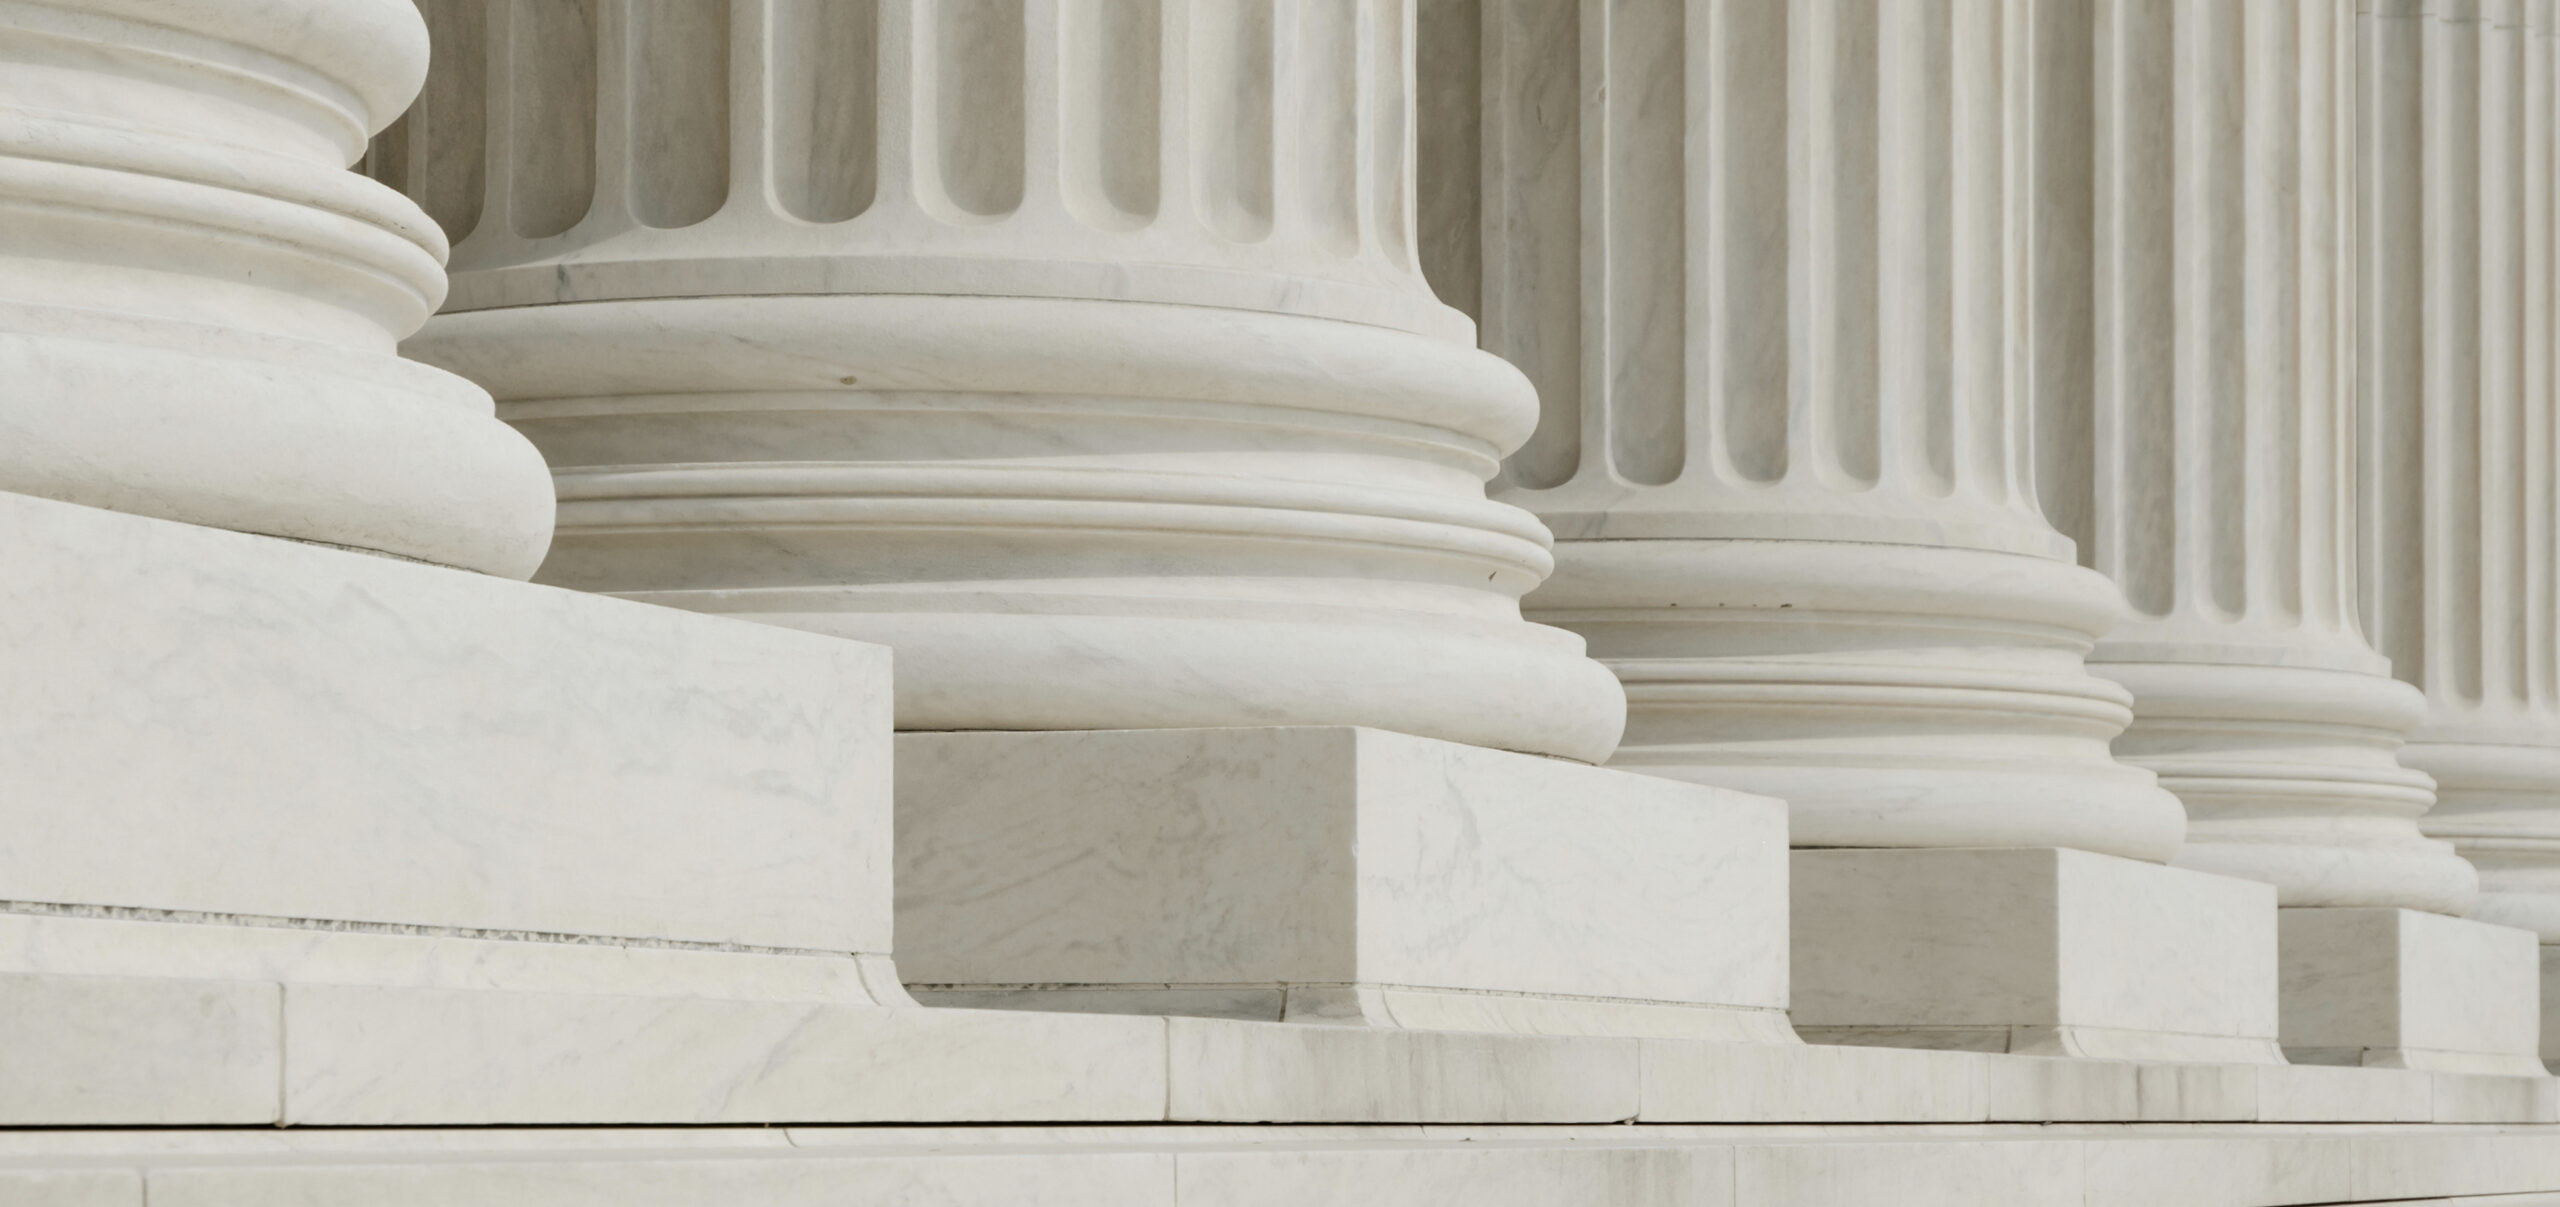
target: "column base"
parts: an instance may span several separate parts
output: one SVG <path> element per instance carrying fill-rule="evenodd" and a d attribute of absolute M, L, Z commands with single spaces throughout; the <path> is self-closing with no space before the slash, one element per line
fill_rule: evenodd
<path fill-rule="evenodd" d="M 2275 893 L 2263 884 L 2057 847 L 1915 850 L 1808 849 L 1792 853 L 1793 1020 L 1808 1041 L 2120 1059 L 2278 1063 Z"/>
<path fill-rule="evenodd" d="M 2542 955 L 2532 931 L 2392 907 L 2281 909 L 2282 1045 L 2292 1063 L 2420 1069 L 2441 1072 L 2540 1075 Z"/>
<path fill-rule="evenodd" d="M 900 967 L 918 1000 L 937 1004 L 1267 1019 L 1430 1029 L 1665 1036 L 1791 1043 L 1786 1023 L 1785 807 L 1763 797 L 1351 726 L 1127 731 L 909 733 L 898 737 L 897 920 Z"/>
<path fill-rule="evenodd" d="M 898 661 L 897 726 L 910 731 L 1021 731 L 1353 724 L 1598 763 L 1618 745 L 1625 691 L 1574 635 L 1521 621 L 1516 599 L 1553 570 L 1548 533 L 1525 511 L 1486 500 L 1482 485 L 1536 417 L 1535 391 L 1517 370 L 1468 342 L 1300 315 L 1086 298 L 962 296 L 920 286 L 915 294 L 662 297 L 447 313 L 403 349 L 491 388 L 506 419 L 540 448 L 556 474 L 561 516 L 541 582 L 892 646 Z"/>

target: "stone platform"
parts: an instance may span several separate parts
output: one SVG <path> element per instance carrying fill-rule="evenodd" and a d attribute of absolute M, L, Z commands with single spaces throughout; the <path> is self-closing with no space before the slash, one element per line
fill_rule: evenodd
<path fill-rule="evenodd" d="M 720 1203 L 807 1207 L 855 1202 L 1140 1207 L 1254 1207 L 1324 1203 L 1464 1204 L 1499 1207 L 1595 1202 L 1641 1207 L 2253 1207 L 2423 1200 L 2449 1207 L 2549 1207 L 2555 1196 L 2530 1192 L 2560 1182 L 2552 1128 L 2007 1126 L 1809 1129 L 1672 1126 L 1468 1127 L 841 1128 L 304 1133 L 111 1132 L 0 1139 L 0 1200 L 36 1207 L 305 1207 L 361 1203 L 382 1207 L 498 1202 L 523 1207 L 659 1207 Z"/>
<path fill-rule="evenodd" d="M 105 1127 L 647 1126 L 935 1123 L 1506 1124 L 2459 1123 L 2560 1123 L 2560 1083 L 2551 1078 L 2375 1068 L 2117 1061 L 1871 1047 L 1435 1031 L 1227 1020 L 881 1006 L 868 1001 L 853 961 L 522 940 L 459 940 L 180 923 L 13 916 L 0 919 L 0 1124 Z M 265 963 L 215 976 L 211 954 L 264 948 Z"/>

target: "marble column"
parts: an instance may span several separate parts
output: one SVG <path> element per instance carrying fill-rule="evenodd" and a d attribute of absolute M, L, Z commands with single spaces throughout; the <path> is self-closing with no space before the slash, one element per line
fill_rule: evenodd
<path fill-rule="evenodd" d="M 2393 757 L 2424 707 L 2362 636 L 2354 596 L 2354 176 L 2356 20 L 2348 0 L 2176 3 L 2106 0 L 2089 7 L 2087 84 L 2053 90 L 2040 118 L 2056 127 L 2038 167 L 2046 197 L 2037 383 L 2045 510 L 2124 592 L 2129 615 L 2100 642 L 2092 668 L 2133 690 L 2136 718 L 2115 753 L 2154 772 L 2186 805 L 2190 824 L 2178 864 L 2273 883 L 2284 906 L 2397 906 L 2461 915 L 2477 887 L 2471 867 L 2417 828 L 2433 798 L 2427 779 Z"/>
<path fill-rule="evenodd" d="M 1444 5 L 1426 47 L 1433 90 L 1425 244 L 1434 278 L 1480 317 L 1484 345 L 1523 367 L 1546 403 L 1537 433 L 1509 462 L 1500 496 L 1533 510 L 1557 532 L 1558 575 L 1529 599 L 1532 616 L 1579 632 L 1628 686 L 1630 724 L 1614 765 L 1785 797 L 1799 847 L 2065 846 L 2159 862 L 2176 850 L 2185 823 L 2177 800 L 2107 748 L 2130 718 L 2126 691 L 2087 672 L 2083 659 L 2116 612 L 2115 591 L 2041 515 L 2033 485 L 2026 215 L 2021 187 L 2035 63 L 2035 5 L 1824 0 L 1650 0 L 1640 3 Z"/>
<path fill-rule="evenodd" d="M 2402 2 L 2370 4 L 2365 15 L 2360 244 L 2363 425 L 2361 600 L 2374 640 L 2401 678 L 2425 691 L 2427 711 L 2402 760 L 2436 778 L 2438 803 L 2422 824 L 2479 867 L 2481 890 L 2472 917 L 2535 931 L 2547 945 L 2560 939 L 2560 594 L 2555 594 L 2554 390 L 2554 13 L 2550 2 Z"/>
<path fill-rule="evenodd" d="M 1422 281 L 1414 228 L 1412 9 L 1407 0 L 1299 4 L 1261 0 L 430 0 L 442 52 L 422 105 L 385 144 L 384 168 L 457 237 L 452 301 L 408 350 L 480 381 L 553 464 L 562 502 L 558 538 L 539 581 L 883 642 L 897 650 L 901 728 L 1034 730 L 1346 723 L 1595 762 L 1612 751 L 1623 721 L 1621 689 L 1572 634 L 1523 622 L 1516 600 L 1551 571 L 1548 534 L 1522 509 L 1486 500 L 1483 484 L 1536 421 L 1535 395 Z"/>
<path fill-rule="evenodd" d="M 416 93 L 426 69 L 428 34 L 409 0 L 35 0 L 0 13 L 0 490 L 523 578 L 541 561 L 553 519 L 549 475 L 528 443 L 493 419 L 488 394 L 454 375 L 397 359 L 394 343 L 417 328 L 444 297 L 446 240 L 408 199 L 344 169 Z"/>
<path fill-rule="evenodd" d="M 2047 93 L 2068 87 L 2069 6 L 2028 0 L 1607 0 L 1436 3 L 1425 29 L 1425 262 L 1444 293 L 1475 308 L 1485 345 L 1523 366 L 1544 400 L 1539 430 L 1508 463 L 1498 496 L 1534 510 L 1557 533 L 1557 575 L 1526 599 L 1530 617 L 1577 631 L 1627 685 L 1630 721 L 1613 767 L 1784 797 L 1791 813 L 1791 1020 L 1807 1039 L 2098 1057 L 2277 1061 L 2275 894 L 2265 885 L 2167 866 L 2187 825 L 2179 800 L 2109 749 L 2131 720 L 2131 694 L 2085 661 L 2122 605 L 2040 510 L 2033 402 L 2042 345 L 2037 170 Z"/>

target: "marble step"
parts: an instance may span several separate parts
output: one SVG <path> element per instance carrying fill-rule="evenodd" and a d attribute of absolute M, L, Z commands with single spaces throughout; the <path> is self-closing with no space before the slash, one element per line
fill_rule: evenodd
<path fill-rule="evenodd" d="M 1594 1127 L 1354 1127 L 878 1128 L 0 1133 L 0 1201 L 49 1207 L 288 1207 L 500 1204 L 506 1207 L 667 1207 L 718 1204 L 807 1207 L 855 1202 L 1223 1207 L 1318 1203 L 1464 1204 L 1480 1207 L 1603 1201 L 1613 1207 L 2153 1207 L 2174 1203 L 2229 1207 L 2423 1201 L 2454 1207 L 2549 1207 L 2560 1179 L 2560 1129 L 2390 1126 L 2186 1128 L 2024 1126 L 1735 1128 L 1642 1125 Z"/>

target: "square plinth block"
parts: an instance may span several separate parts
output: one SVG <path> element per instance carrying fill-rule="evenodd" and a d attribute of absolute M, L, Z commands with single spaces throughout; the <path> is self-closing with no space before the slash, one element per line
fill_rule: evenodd
<path fill-rule="evenodd" d="M 844 953 L 888 952 L 891 692 L 886 648 L 401 561 L 0 493 L 0 651 L 0 900 L 56 913 L 102 909 L 313 930 L 354 923 L 438 933 L 600 937 Z"/>
<path fill-rule="evenodd" d="M 2560 1072 L 2560 946 L 2545 945 L 2540 948 L 2540 1053 L 2546 1065 Z"/>
<path fill-rule="evenodd" d="M 2279 911 L 2282 984 L 2281 1043 L 2294 1063 L 2419 1069 L 2440 1072 L 2541 1075 L 2541 948 L 2530 930 L 2395 908 L 2290 908 Z"/>
<path fill-rule="evenodd" d="M 1543 758 L 1345 726 L 1134 731 L 908 733 L 897 737 L 897 944 L 900 973 L 919 1000 L 947 1005 L 1169 1014 L 1422 1028 L 1788 1041 L 1785 808 L 1769 798 Z"/>
<path fill-rule="evenodd" d="M 2066 848 L 2009 849 L 1818 849 L 1793 854 L 1793 1019 L 1808 1041 L 2140 1060 L 2277 1063 L 2276 907 L 2271 886 Z"/>

